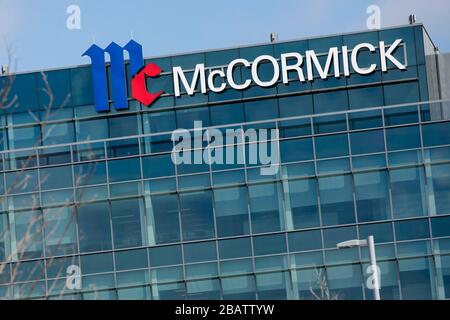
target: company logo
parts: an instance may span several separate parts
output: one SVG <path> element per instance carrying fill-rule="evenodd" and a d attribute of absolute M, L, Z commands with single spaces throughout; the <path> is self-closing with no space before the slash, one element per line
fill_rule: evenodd
<path fill-rule="evenodd" d="M 108 53 L 110 57 L 111 75 L 110 79 L 112 88 L 112 95 L 114 102 L 113 107 L 117 110 L 128 109 L 126 73 L 125 66 L 125 50 L 129 55 L 129 67 L 131 79 L 131 96 L 138 101 L 149 107 L 164 91 L 162 90 L 156 93 L 152 93 L 147 90 L 146 81 L 146 77 L 156 77 L 163 71 L 156 64 L 150 63 L 144 67 L 144 63 L 142 46 L 133 39 L 123 47 L 113 42 L 104 50 L 97 45 L 93 45 L 82 55 L 90 57 L 92 64 L 92 71 L 94 87 L 94 92 L 95 110 L 98 112 L 110 111 L 109 104 L 108 86 L 106 68 L 105 53 Z"/>
<path fill-rule="evenodd" d="M 294 52 L 282 53 L 279 58 L 268 55 L 257 56 L 252 62 L 239 57 L 223 67 L 208 67 L 203 64 L 197 64 L 193 70 L 184 70 L 178 66 L 173 67 L 172 71 L 174 96 L 179 97 L 186 94 L 191 96 L 198 93 L 205 94 L 209 92 L 220 93 L 229 88 L 236 90 L 246 90 L 253 84 L 264 88 L 273 86 L 281 82 L 287 86 L 290 81 L 311 82 L 318 78 L 325 80 L 332 76 L 336 78 L 349 77 L 352 72 L 362 75 L 368 75 L 379 69 L 383 72 L 388 72 L 390 68 L 406 70 L 406 45 L 401 39 L 397 39 L 389 46 L 382 40 L 375 46 L 369 43 L 361 43 L 352 48 L 346 46 L 329 48 L 328 52 L 317 53 L 313 50 L 308 50 L 304 53 Z M 92 45 L 83 55 L 91 57 L 94 86 L 95 109 L 100 112 L 109 110 L 108 87 L 105 60 L 105 52 L 110 55 L 112 93 L 115 110 L 128 109 L 127 96 L 127 87 L 124 54 L 126 50 L 129 55 L 129 65 L 131 80 L 131 96 L 148 107 L 165 92 L 162 90 L 155 93 L 149 92 L 146 85 L 147 77 L 158 77 L 162 71 L 156 64 L 152 63 L 144 66 L 142 46 L 133 40 L 123 47 L 113 42 L 106 49 L 102 49 L 96 45 Z M 376 55 L 379 62 L 361 66 L 360 54 L 364 52 L 371 55 Z M 273 69 L 273 76 L 269 80 L 261 78 L 260 67 L 264 64 Z M 236 68 L 250 69 L 250 76 L 246 79 L 236 79 Z M 396 55 L 398 48 L 403 48 L 404 63 L 399 61 L 401 54 Z"/>

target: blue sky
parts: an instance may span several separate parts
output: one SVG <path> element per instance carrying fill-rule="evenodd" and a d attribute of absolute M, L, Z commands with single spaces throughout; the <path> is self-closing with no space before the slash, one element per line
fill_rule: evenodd
<path fill-rule="evenodd" d="M 224 1 L 206 0 L 162 0 L 8 0 L 0 0 L 0 65 L 8 61 L 8 47 L 17 63 L 15 71 L 33 70 L 89 63 L 89 58 L 80 56 L 95 38 L 97 45 L 104 46 L 113 41 L 123 45 L 132 37 L 143 45 L 145 56 L 160 55 L 267 42 L 271 31 L 278 32 L 280 40 L 284 40 L 352 31 L 365 30 L 367 17 L 366 8 L 373 3 L 381 7 L 381 27 L 406 24 L 410 13 L 415 13 L 418 17 L 418 21 L 425 24 L 436 44 L 445 52 L 450 52 L 450 40 L 449 31 L 450 1 L 446 0 L 313 0 L 309 1 L 297 0 L 228 0 Z M 74 4 L 81 8 L 81 30 L 70 31 L 66 27 L 67 7 Z"/>

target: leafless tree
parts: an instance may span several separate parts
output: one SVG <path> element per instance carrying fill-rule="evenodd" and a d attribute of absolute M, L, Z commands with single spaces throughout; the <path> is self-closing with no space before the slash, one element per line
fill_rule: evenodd
<path fill-rule="evenodd" d="M 24 255 L 30 247 L 37 244 L 42 246 L 44 251 L 45 237 L 55 234 L 60 228 L 63 221 L 57 220 L 56 224 L 52 225 L 43 218 L 43 214 L 33 215 L 26 227 L 23 235 L 9 255 L 5 259 L 5 263 L 0 263 L 0 274 L 5 271 L 7 265 L 6 262 L 12 262 L 11 267 L 11 284 L 17 279 Z M 44 109 L 44 115 L 40 117 L 30 110 L 28 112 L 31 117 L 40 123 L 42 135 L 35 142 L 34 146 L 39 148 L 51 134 L 55 127 L 54 125 L 48 123 L 49 119 L 62 110 L 66 105 L 71 96 L 69 92 L 63 102 L 58 106 L 54 106 L 55 98 L 46 75 L 43 71 L 41 74 L 44 86 L 42 89 L 48 98 L 48 102 Z M 17 63 L 14 63 L 10 72 L 6 75 L 0 78 L 0 109 L 9 110 L 18 107 L 18 96 L 11 96 L 15 78 L 14 69 Z M 32 154 L 22 162 L 16 173 L 14 180 L 5 192 L 6 195 L 11 195 L 13 190 L 24 190 L 30 182 L 30 175 L 26 172 L 34 160 Z M 64 288 L 62 289 L 56 288 L 56 280 L 53 284 L 47 288 L 47 294 L 57 291 L 51 295 L 61 298 L 65 292 Z M 39 212 L 40 208 L 39 198 L 34 194 L 31 199 L 30 212 Z M 70 222 L 62 228 L 64 229 L 59 240 L 57 240 L 57 247 L 61 245 L 66 233 L 70 231 Z M 31 296 L 38 282 L 29 280 L 31 284 L 24 296 L 30 295 Z M 81 180 L 93 173 L 94 169 L 90 168 L 86 174 L 82 176 L 78 176 L 75 182 L 78 186 Z M 60 206 L 57 215 L 69 207 L 75 208 L 69 201 Z M 64 278 L 66 275 L 66 269 L 60 269 L 56 278 Z M 0 232 L 0 239 L 5 239 L 10 231 L 7 229 Z M 8 49 L 8 60 L 12 62 L 12 50 Z M 30 276 L 40 267 L 37 265 L 29 272 Z M 44 183 L 49 176 L 41 177 L 40 184 Z M 54 261 L 54 257 L 49 257 L 46 262 L 51 264 Z M 89 288 L 96 292 L 96 286 Z M 72 213 L 72 220 L 76 216 Z M 93 152 L 88 150 L 88 153 Z"/>
<path fill-rule="evenodd" d="M 309 291 L 316 301 L 317 300 L 339 300 L 339 295 L 336 293 L 334 293 L 330 290 L 327 279 L 322 269 L 321 270 L 315 269 L 316 279 L 316 285 L 317 289 L 314 289 L 312 283 L 310 283 Z"/>

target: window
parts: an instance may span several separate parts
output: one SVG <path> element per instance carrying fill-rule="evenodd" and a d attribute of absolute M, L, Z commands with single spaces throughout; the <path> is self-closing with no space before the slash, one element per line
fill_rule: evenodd
<path fill-rule="evenodd" d="M 353 89 L 348 90 L 350 109 L 359 109 L 371 107 L 376 107 L 381 106 L 384 104 L 382 87 L 378 86 L 374 86 L 370 87 Z"/>
<path fill-rule="evenodd" d="M 6 188 L 10 194 L 21 193 L 33 192 L 38 190 L 38 170 L 25 170 L 27 171 L 22 171 L 8 172 L 6 175 Z"/>
<path fill-rule="evenodd" d="M 147 157 L 142 158 L 143 174 L 144 178 L 153 178 L 171 176 L 175 175 L 175 171 L 173 163 L 170 154 L 166 154 L 162 155 L 158 155 Z"/>
<path fill-rule="evenodd" d="M 201 191 L 203 192 L 188 193 L 180 194 L 181 214 L 181 220 L 183 232 L 183 240 L 187 241 L 192 240 L 208 239 L 214 237 L 215 232 L 214 231 L 213 210 L 212 201 L 212 191 Z"/>
<path fill-rule="evenodd" d="M 145 249 L 140 249 L 136 250 L 131 250 L 121 251 L 115 252 L 115 258 L 116 270 L 120 271 L 125 270 L 143 269 L 148 267 L 147 250 Z"/>
<path fill-rule="evenodd" d="M 110 272 L 114 271 L 113 261 L 113 257 L 112 253 L 101 253 L 103 254 L 85 255 L 81 256 L 80 258 L 83 274 L 92 274 Z"/>
<path fill-rule="evenodd" d="M 220 259 L 230 259 L 244 257 L 250 257 L 252 254 L 251 246 L 251 242 L 250 238 L 237 238 L 235 239 L 231 239 L 223 240 L 219 241 L 218 248 L 219 246 L 219 251 Z"/>
<path fill-rule="evenodd" d="M 193 108 L 177 110 L 176 112 L 177 122 L 177 127 L 184 129 L 190 129 L 194 128 L 194 121 L 201 121 L 202 127 L 206 127 L 210 126 L 210 122 L 209 109 L 208 107 L 203 107 L 201 108 Z"/>
<path fill-rule="evenodd" d="M 32 211 L 18 212 L 14 213 L 15 217 L 15 225 L 16 247 L 19 254 L 19 259 L 30 259 L 42 257 L 43 253 L 43 238 L 42 213 L 38 210 Z"/>
<path fill-rule="evenodd" d="M 80 246 L 80 252 L 87 252 L 109 250 L 112 248 L 111 239 L 111 229 L 108 203 L 104 202 L 103 203 L 87 204 L 80 205 L 78 209 L 78 227 Z"/>
<path fill-rule="evenodd" d="M 110 138 L 124 137 L 129 136 L 133 136 L 139 134 L 138 116 L 134 115 L 115 117 L 108 118 L 109 128 L 109 134 Z"/>
<path fill-rule="evenodd" d="M 432 230 L 433 237 L 437 238 L 438 237 L 450 237 L 450 216 L 445 216 L 447 217 L 442 217 L 434 218 L 431 220 Z"/>
<path fill-rule="evenodd" d="M 76 165 L 74 166 L 75 182 L 75 186 L 84 186 L 89 185 L 102 184 L 106 183 L 106 166 L 105 162 L 94 162 L 90 163 Z"/>
<path fill-rule="evenodd" d="M 357 239 L 357 236 L 356 227 L 351 226 L 353 227 L 345 227 L 325 229 L 323 230 L 324 244 L 324 248 L 330 248 L 335 249 L 338 243 L 349 240 L 353 239 Z"/>
<path fill-rule="evenodd" d="M 321 136 L 315 138 L 316 152 L 317 158 L 327 158 L 343 156 L 347 156 L 349 151 L 348 146 L 348 139 L 347 134 L 340 134 L 342 135 Z"/>
<path fill-rule="evenodd" d="M 408 103 L 412 102 L 416 102 L 420 100 L 419 95 L 419 89 L 418 82 L 408 82 L 410 83 L 405 83 L 385 85 L 384 87 L 385 105 L 392 105 Z"/>
<path fill-rule="evenodd" d="M 424 194 L 425 181 L 423 169 L 418 167 L 416 168 L 411 168 L 392 170 L 390 173 L 392 195 L 393 207 L 393 215 L 397 218 L 403 218 L 419 216 L 423 216 L 427 214 L 425 203 Z"/>
<path fill-rule="evenodd" d="M 290 210 L 292 214 L 294 229 L 310 228 L 311 227 L 319 226 L 320 220 L 318 209 L 317 190 L 317 183 L 316 179 L 307 179 L 305 180 L 289 181 L 288 185 L 289 189 L 289 198 Z"/>
<path fill-rule="evenodd" d="M 446 214 L 450 213 L 450 164 L 443 164 L 441 165 L 435 165 L 431 166 L 432 178 L 432 185 L 431 183 L 433 197 L 436 208 L 436 214 Z"/>
<path fill-rule="evenodd" d="M 143 210 L 143 205 L 139 199 L 131 199 L 127 200 L 111 201 L 111 208 L 112 220 L 114 239 L 114 247 L 118 249 L 142 246 L 144 237 Z"/>
<path fill-rule="evenodd" d="M 364 222 L 389 219 L 391 216 L 389 200 L 388 179 L 387 171 L 376 171 L 374 172 L 355 174 L 354 177 L 355 187 L 356 203 L 358 215 L 358 219 L 360 222 Z"/>
<path fill-rule="evenodd" d="M 50 145 L 63 144 L 70 143 L 75 141 L 75 137 L 74 122 L 66 122 L 64 123 L 52 124 L 50 123 L 43 126 L 43 135 L 42 139 L 43 141 L 43 145 Z"/>
<path fill-rule="evenodd" d="M 251 102 L 247 102 L 244 104 L 245 114 L 245 120 L 248 122 L 262 120 L 274 119 L 279 117 L 278 108 L 278 103 L 276 99 L 265 99 L 267 100 L 262 100 Z"/>
<path fill-rule="evenodd" d="M 279 105 L 280 117 L 282 118 L 299 116 L 313 114 L 313 101 L 311 95 L 302 95 L 298 96 L 295 96 L 279 98 Z"/>
<path fill-rule="evenodd" d="M 284 217 L 282 207 L 282 195 L 280 189 L 280 185 L 277 183 L 271 183 L 269 184 L 265 184 L 249 186 L 250 203 L 252 224 L 252 229 L 253 233 L 260 233 L 284 230 Z"/>
<path fill-rule="evenodd" d="M 150 198 L 146 198 L 147 214 L 147 222 L 151 227 L 147 229 L 152 232 L 149 235 L 149 240 L 151 244 L 162 244 L 180 241 L 179 217 L 178 200 L 176 195 L 155 195 Z"/>
<path fill-rule="evenodd" d="M 331 267 L 327 268 L 327 278 L 330 292 L 334 292 L 339 300 L 363 300 L 363 294 L 361 284 L 363 280 L 361 272 L 361 267 L 358 265 L 349 265 L 347 266 L 341 266 Z"/>
<path fill-rule="evenodd" d="M 308 160 L 313 160 L 313 154 L 312 141 L 311 137 L 306 139 L 286 140 L 280 141 L 280 145 L 281 159 L 283 163 Z"/>
<path fill-rule="evenodd" d="M 387 147 L 389 151 L 396 150 L 407 149 L 420 148 L 420 135 L 418 126 L 409 126 L 405 127 L 386 129 Z"/>
<path fill-rule="evenodd" d="M 59 189 L 64 188 L 68 188 L 72 187 L 73 183 L 72 178 L 72 169 L 70 166 L 63 167 L 40 168 L 40 173 L 41 189 L 46 190 Z"/>
<path fill-rule="evenodd" d="M 443 122 L 445 123 L 440 123 L 428 124 L 423 126 L 423 136 L 424 146 L 426 147 L 442 145 L 446 145 L 450 144 L 450 122 Z"/>
<path fill-rule="evenodd" d="M 323 93 L 314 94 L 314 109 L 315 113 L 323 113 L 348 110 L 348 102 L 347 91 L 342 90 L 342 91 L 329 92 Z"/>
<path fill-rule="evenodd" d="M 45 72 L 47 78 L 48 84 L 52 91 L 52 95 L 53 101 L 50 102 L 50 98 L 48 94 L 43 90 L 46 89 L 46 85 L 44 81 L 43 76 L 38 75 L 37 79 L 39 96 L 39 105 L 41 108 L 50 107 L 53 109 L 56 109 L 72 105 L 71 90 L 71 77 L 69 68 L 64 70 L 60 70 Z"/>
<path fill-rule="evenodd" d="M 235 124 L 244 122 L 244 111 L 243 106 L 240 102 L 235 104 L 228 104 L 210 107 L 211 119 L 211 125 L 216 126 L 216 125 Z"/>
<path fill-rule="evenodd" d="M 151 267 L 155 267 L 182 264 L 181 246 L 166 246 L 162 247 L 149 248 L 149 252 L 150 262 Z"/>
<path fill-rule="evenodd" d="M 243 276 L 224 278 L 221 279 L 223 295 L 223 299 L 228 300 L 253 300 L 256 298 L 256 294 L 255 281 L 254 276 Z"/>
<path fill-rule="evenodd" d="M 312 230 L 310 231 L 306 231 L 290 233 L 288 234 L 289 248 L 290 252 L 302 251 L 317 250 L 322 248 L 322 243 L 320 230 Z"/>
<path fill-rule="evenodd" d="M 248 196 L 246 187 L 237 187 L 235 188 L 218 189 L 214 190 L 214 195 L 216 212 L 217 229 L 218 237 L 222 237 L 242 235 L 249 233 L 248 197 Z"/>
<path fill-rule="evenodd" d="M 10 248 L 8 248 L 10 244 L 8 242 L 8 217 L 7 213 L 0 213 L 0 262 L 1 262 L 5 261 L 7 257 L 8 259 Z M 0 273 L 0 280 L 2 276 Z"/>
<path fill-rule="evenodd" d="M 61 207 L 57 208 L 51 208 L 43 210 L 44 219 L 45 241 L 46 256 L 55 256 L 72 254 L 77 253 L 78 250 L 76 232 L 76 224 L 74 211 L 74 207 Z"/>
<path fill-rule="evenodd" d="M 353 183 L 350 175 L 345 175 L 341 176 L 335 176 L 319 178 L 319 188 L 321 205 L 322 215 L 322 220 L 324 225 L 334 225 L 354 223 L 355 219 L 353 201 Z"/>
<path fill-rule="evenodd" d="M 92 73 L 91 67 L 78 67 L 70 70 L 71 74 L 71 80 L 72 96 L 73 104 L 77 106 L 82 105 L 89 105 L 94 103 L 93 90 L 90 88 L 93 88 Z"/>
<path fill-rule="evenodd" d="M 352 155 L 356 155 L 380 152 L 384 152 L 385 149 L 384 144 L 384 135 L 382 130 L 375 130 L 373 131 L 369 131 L 355 132 L 350 134 Z"/>
<path fill-rule="evenodd" d="M 278 254 L 287 252 L 286 243 L 286 238 L 285 234 L 278 234 L 276 235 L 268 235 L 255 237 L 253 238 L 254 246 L 254 255 L 261 255 Z"/>
<path fill-rule="evenodd" d="M 287 299 L 287 290 L 290 290 L 289 287 L 290 280 L 288 274 L 285 272 L 278 272 L 274 273 L 257 274 L 256 279 L 258 294 L 259 299 L 264 300 L 283 300 Z"/>
<path fill-rule="evenodd" d="M 141 178 L 140 169 L 140 162 L 139 158 L 131 158 L 133 159 L 118 160 L 110 161 L 108 164 L 110 182 L 116 182 L 130 180 L 136 180 Z"/>
<path fill-rule="evenodd" d="M 39 126 L 30 126 L 28 127 L 18 127 L 10 128 L 11 132 L 9 134 L 9 144 L 10 149 L 15 149 L 28 148 L 42 145 L 41 144 L 41 135 Z"/>
<path fill-rule="evenodd" d="M 144 119 L 144 124 L 148 124 L 151 133 L 168 132 L 172 131 L 176 129 L 176 119 L 174 111 L 167 111 L 165 112 L 154 112 L 148 113 L 143 115 Z"/>
<path fill-rule="evenodd" d="M 432 273 L 432 261 L 428 258 L 420 258 L 416 259 L 399 260 L 399 264 L 400 279 L 402 294 L 402 298 L 405 300 L 429 300 L 433 298 L 432 294 L 433 290 L 431 275 Z"/>
<path fill-rule="evenodd" d="M 99 140 L 108 138 L 108 124 L 107 119 L 96 119 L 94 120 L 90 120 L 78 121 L 76 124 L 76 131 L 77 141 L 88 141 Z"/>
<path fill-rule="evenodd" d="M 212 261 L 217 260 L 217 255 L 216 242 L 212 241 L 210 242 L 206 242 L 186 244 L 184 246 L 184 263 L 193 263 L 207 261 Z"/>
<path fill-rule="evenodd" d="M 368 236 L 373 235 L 376 244 L 380 243 L 389 242 L 393 242 L 394 237 L 393 236 L 393 232 L 392 223 L 378 223 L 374 224 L 365 224 L 359 226 L 359 237 L 362 239 L 366 239 Z"/>
<path fill-rule="evenodd" d="M 395 228 L 398 241 L 408 240 L 421 239 L 425 239 L 430 237 L 429 225 L 427 219 L 422 219 L 418 220 L 411 220 L 401 221 L 395 222 Z"/>

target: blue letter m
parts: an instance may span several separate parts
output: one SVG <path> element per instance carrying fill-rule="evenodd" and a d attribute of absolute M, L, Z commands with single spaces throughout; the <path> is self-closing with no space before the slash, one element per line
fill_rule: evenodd
<path fill-rule="evenodd" d="M 132 39 L 126 46 L 122 47 L 113 42 L 104 50 L 94 44 L 81 56 L 90 56 L 92 64 L 92 72 L 94 87 L 95 110 L 98 112 L 109 111 L 108 83 L 107 80 L 105 60 L 105 53 L 108 53 L 110 57 L 112 90 L 114 103 L 114 108 L 118 110 L 124 109 L 128 109 L 127 92 L 127 86 L 125 70 L 124 50 L 128 51 L 130 60 L 130 72 L 132 77 L 143 67 L 144 63 L 142 50 L 142 46 Z"/>

